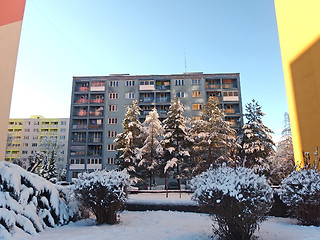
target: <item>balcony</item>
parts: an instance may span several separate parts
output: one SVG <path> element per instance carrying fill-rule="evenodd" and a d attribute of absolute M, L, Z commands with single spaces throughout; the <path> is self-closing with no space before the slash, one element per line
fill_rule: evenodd
<path fill-rule="evenodd" d="M 101 124 L 89 124 L 89 129 L 103 129 L 103 125 Z"/>
<path fill-rule="evenodd" d="M 88 142 L 93 143 L 101 143 L 102 142 L 102 138 L 94 137 L 92 137 L 88 139 Z"/>
<path fill-rule="evenodd" d="M 170 102 L 171 101 L 170 97 L 157 97 L 156 100 L 157 104 L 158 103 Z"/>
<path fill-rule="evenodd" d="M 72 125 L 72 129 L 86 129 L 87 127 L 87 125 L 85 124 L 74 124 L 76 125 Z"/>
<path fill-rule="evenodd" d="M 72 156 L 84 156 L 85 155 L 85 151 L 72 151 L 71 149 L 70 154 Z"/>
<path fill-rule="evenodd" d="M 155 85 L 156 90 L 170 90 L 170 80 L 165 80 L 167 81 L 156 81 L 156 87 Z"/>
<path fill-rule="evenodd" d="M 93 92 L 95 91 L 98 92 L 99 91 L 100 92 L 104 92 L 105 90 L 105 86 L 91 86 L 90 90 Z"/>
<path fill-rule="evenodd" d="M 151 113 L 151 110 L 142 110 L 141 113 L 141 115 L 148 115 L 150 111 Z"/>
<path fill-rule="evenodd" d="M 104 99 L 90 99 L 90 103 L 96 104 L 100 104 L 104 103 Z"/>
<path fill-rule="evenodd" d="M 221 87 L 221 85 L 219 84 L 206 84 L 206 89 L 220 89 Z"/>
<path fill-rule="evenodd" d="M 85 98 L 83 98 L 75 100 L 75 104 L 87 104 L 88 102 L 89 101 Z"/>
<path fill-rule="evenodd" d="M 82 143 L 86 142 L 86 139 L 84 138 L 72 138 L 71 141 L 75 143 Z"/>
<path fill-rule="evenodd" d="M 93 111 L 88 114 L 91 116 L 103 116 L 103 111 Z"/>
<path fill-rule="evenodd" d="M 88 150 L 88 156 L 102 156 L 102 150 L 101 149 L 97 150 L 96 149 L 94 150 Z"/>
<path fill-rule="evenodd" d="M 87 111 L 85 110 L 81 110 L 79 111 L 74 113 L 74 116 L 81 116 L 79 117 L 87 116 Z"/>
<path fill-rule="evenodd" d="M 150 103 L 154 102 L 154 98 L 152 97 L 142 97 L 138 100 L 142 103 Z"/>
<path fill-rule="evenodd" d="M 167 115 L 168 114 L 168 110 L 157 110 L 159 115 Z"/>
<path fill-rule="evenodd" d="M 77 89 L 77 90 L 81 92 L 85 92 L 89 91 L 89 87 L 85 86 L 82 86 Z"/>

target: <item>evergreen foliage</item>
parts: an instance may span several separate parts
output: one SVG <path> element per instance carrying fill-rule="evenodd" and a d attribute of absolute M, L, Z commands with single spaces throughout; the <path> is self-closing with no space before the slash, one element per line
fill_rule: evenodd
<path fill-rule="evenodd" d="M 190 150 L 192 146 L 193 141 L 191 137 L 190 138 L 190 133 L 186 131 L 186 124 L 185 120 L 183 116 L 184 108 L 177 97 L 171 103 L 168 114 L 168 117 L 163 121 L 164 135 L 162 142 L 164 149 L 164 171 L 166 174 L 168 170 L 175 170 L 175 174 L 179 180 L 181 176 L 187 176 L 191 174 L 192 170 L 192 159 L 190 155 Z"/>
<path fill-rule="evenodd" d="M 155 174 L 159 173 L 159 167 L 162 155 L 163 155 L 163 148 L 161 142 L 161 138 L 164 131 L 160 121 L 159 116 L 155 108 L 151 111 L 150 111 L 143 124 L 141 135 L 141 139 L 145 139 L 144 140 L 143 146 L 137 150 L 137 158 L 139 162 L 138 165 L 140 171 L 146 171 L 150 181 L 150 188 L 151 190 L 152 180 Z"/>
<path fill-rule="evenodd" d="M 203 107 L 201 114 L 201 120 L 194 121 L 192 125 L 192 129 L 194 134 L 195 143 L 194 148 L 198 160 L 194 170 L 196 174 L 206 170 L 212 165 L 212 166 L 221 164 L 221 162 L 230 163 L 228 164 L 233 165 L 238 161 L 237 150 L 240 147 L 236 140 L 236 131 L 232 129 L 229 122 L 224 120 L 224 113 L 222 109 L 220 109 L 219 104 L 214 98 L 210 97 L 207 102 Z"/>
<path fill-rule="evenodd" d="M 133 101 L 131 107 L 129 106 L 127 107 L 125 116 L 124 117 L 122 125 L 123 127 L 123 132 L 117 135 L 116 139 L 114 141 L 116 144 L 116 148 L 118 152 L 118 159 L 119 169 L 129 173 L 131 177 L 137 174 L 136 149 L 142 146 L 142 142 L 139 136 L 141 132 L 142 126 L 138 118 L 141 110 L 138 105 L 136 101 Z"/>
<path fill-rule="evenodd" d="M 261 110 L 261 106 L 253 98 L 252 102 L 246 105 L 246 113 L 247 123 L 243 127 L 243 132 L 241 146 L 242 146 L 241 155 L 242 159 L 244 163 L 244 166 L 249 167 L 262 166 L 267 158 L 269 156 L 273 153 L 273 149 L 274 143 L 270 134 L 274 132 L 262 123 L 262 118 L 265 114 Z"/>

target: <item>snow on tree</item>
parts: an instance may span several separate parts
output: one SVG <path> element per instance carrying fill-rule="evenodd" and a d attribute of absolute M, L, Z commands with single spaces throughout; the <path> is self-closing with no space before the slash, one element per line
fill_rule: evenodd
<path fill-rule="evenodd" d="M 45 158 L 45 154 L 42 152 L 36 152 L 30 155 L 29 155 L 27 159 L 26 170 L 33 173 L 38 173 L 38 172 L 39 165 L 43 163 Z"/>
<path fill-rule="evenodd" d="M 171 105 L 169 109 L 168 116 L 163 122 L 164 134 L 162 142 L 164 149 L 164 173 L 167 173 L 168 170 L 172 170 L 174 169 L 177 176 L 178 181 L 180 181 L 180 177 L 184 175 L 190 175 L 192 168 L 192 159 L 190 155 L 190 151 L 193 140 L 190 136 L 190 134 L 186 129 L 186 124 L 185 120 L 183 116 L 184 108 L 179 99 L 175 98 L 171 103 Z"/>
<path fill-rule="evenodd" d="M 284 203 L 290 207 L 291 214 L 296 217 L 299 222 L 304 225 L 311 225 L 320 226 L 320 173 L 313 169 L 307 169 L 300 171 L 294 171 L 286 178 L 282 181 L 281 186 L 279 193 L 280 198 Z"/>
<path fill-rule="evenodd" d="M 194 135 L 195 142 L 194 147 L 198 161 L 194 170 L 197 173 L 201 172 L 209 168 L 210 165 L 214 165 L 221 164 L 221 162 L 225 162 L 230 164 L 234 164 L 238 159 L 236 152 L 236 150 L 240 147 L 236 140 L 236 131 L 232 129 L 229 122 L 224 120 L 224 114 L 223 110 L 219 108 L 219 103 L 210 97 L 207 102 L 203 107 L 201 114 L 201 120 L 194 121 L 192 124 L 192 128 Z"/>
<path fill-rule="evenodd" d="M 213 224 L 213 232 L 218 235 L 221 239 L 251 239 L 259 224 L 266 219 L 266 213 L 271 209 L 273 201 L 273 192 L 271 188 L 267 183 L 265 178 L 257 175 L 250 169 L 242 167 L 235 168 L 225 167 L 220 167 L 215 169 L 211 168 L 192 179 L 191 184 L 194 189 L 193 200 L 196 200 L 207 212 L 211 214 L 212 218 L 217 224 Z"/>
<path fill-rule="evenodd" d="M 112 224 L 118 223 L 117 213 L 121 208 L 127 196 L 127 188 L 129 185 L 129 175 L 125 173 L 113 171 L 100 170 L 89 173 L 85 172 L 79 175 L 75 182 L 75 190 L 76 196 L 83 206 L 89 209 L 96 217 L 96 221 L 97 225 L 105 223 Z"/>
<path fill-rule="evenodd" d="M 41 139 L 40 146 L 41 151 L 45 154 L 45 158 L 39 171 L 39 174 L 44 177 L 44 178 L 49 179 L 52 177 L 56 177 L 59 173 L 60 174 L 64 167 L 64 163 L 59 161 L 61 157 L 61 151 L 64 145 L 59 141 L 58 141 L 56 136 L 50 136 L 48 137 L 44 137 Z"/>
<path fill-rule="evenodd" d="M 51 183 L 39 176 L 29 172 L 14 164 L 7 162 L 0 162 L 0 236 L 7 236 L 10 240 L 10 236 L 20 231 L 23 231 L 32 235 L 43 230 L 48 227 L 53 227 L 56 225 L 63 225 L 68 223 L 74 214 L 75 207 L 68 204 L 68 196 L 61 190 L 59 190 Z"/>
<path fill-rule="evenodd" d="M 163 147 L 161 143 L 161 139 L 164 132 L 164 130 L 159 119 L 159 116 L 155 108 L 151 111 L 150 111 L 143 124 L 140 138 L 144 140 L 143 146 L 137 150 L 137 156 L 139 169 L 143 171 L 144 170 L 146 171 L 150 181 L 150 188 L 151 190 L 152 180 L 154 176 L 158 171 L 158 168 L 160 164 L 161 158 L 163 154 Z"/>
<path fill-rule="evenodd" d="M 119 169 L 124 171 L 128 173 L 132 176 L 136 175 L 136 169 L 137 165 L 136 158 L 136 148 L 141 147 L 142 144 L 139 135 L 140 135 L 142 126 L 138 118 L 141 110 L 138 105 L 137 101 L 133 101 L 131 106 L 127 106 L 126 113 L 124 117 L 122 125 L 123 127 L 123 132 L 117 135 L 116 139 L 113 141 L 116 143 L 116 147 L 118 152 Z"/>
<path fill-rule="evenodd" d="M 241 145 L 242 147 L 241 154 L 244 164 L 244 166 L 249 167 L 261 166 L 265 163 L 266 158 L 272 154 L 274 150 L 273 149 L 274 143 L 270 134 L 274 132 L 262 123 L 262 118 L 265 114 L 261 110 L 261 106 L 253 98 L 252 102 L 246 105 L 246 113 L 247 123 L 243 127 L 243 132 Z"/>

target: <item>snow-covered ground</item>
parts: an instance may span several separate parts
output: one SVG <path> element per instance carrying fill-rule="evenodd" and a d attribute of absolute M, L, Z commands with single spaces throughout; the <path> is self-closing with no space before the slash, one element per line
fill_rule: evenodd
<path fill-rule="evenodd" d="M 129 195 L 127 202 L 132 203 L 151 204 L 166 204 L 185 205 L 197 205 L 197 203 L 196 202 L 191 200 L 192 193 L 182 193 L 180 199 L 180 193 L 175 193 L 169 192 L 168 194 L 168 198 L 166 197 L 166 193 L 145 193 L 133 194 Z"/>
<path fill-rule="evenodd" d="M 25 240 L 67 240 L 98 240 L 102 239 L 123 240 L 123 239 L 130 240 L 153 239 L 154 240 L 166 239 L 173 240 L 208 240 L 212 239 L 211 220 L 209 216 L 205 214 L 160 211 L 134 212 L 124 211 L 121 215 L 121 223 L 114 226 L 108 225 L 95 226 L 94 219 L 84 220 L 64 226 L 46 230 L 34 236 L 28 236 L 21 233 L 15 236 L 14 239 Z M 296 225 L 296 220 L 284 218 L 269 217 L 267 221 L 262 223 L 260 230 L 254 234 L 262 240 L 282 240 L 286 239 L 295 240 L 316 240 L 320 239 L 320 227 L 309 227 Z"/>

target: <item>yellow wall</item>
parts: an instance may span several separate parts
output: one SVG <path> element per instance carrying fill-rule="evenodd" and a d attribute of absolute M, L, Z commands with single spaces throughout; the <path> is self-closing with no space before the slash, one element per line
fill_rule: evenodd
<path fill-rule="evenodd" d="M 299 0 L 275 0 L 275 5 L 278 28 L 283 67 L 288 103 L 292 132 L 295 160 L 297 164 L 301 163 L 303 159 L 302 152 L 309 152 L 312 159 L 314 159 L 315 148 L 320 146 L 320 13 L 320 0 L 309 0 L 305 1 Z"/>

